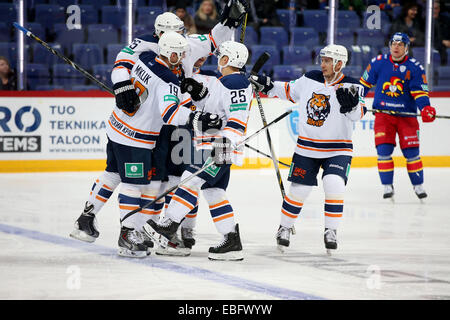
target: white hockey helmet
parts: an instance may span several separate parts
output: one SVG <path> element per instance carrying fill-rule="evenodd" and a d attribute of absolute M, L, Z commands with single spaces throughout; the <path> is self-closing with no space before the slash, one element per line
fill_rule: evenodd
<path fill-rule="evenodd" d="M 185 30 L 184 24 L 183 22 L 178 16 L 171 12 L 166 12 L 157 16 L 157 17 L 154 24 L 155 32 L 158 37 L 160 36 L 161 32 L 167 32 L 169 31 L 180 32 L 184 34 Z"/>
<path fill-rule="evenodd" d="M 178 33 L 171 31 L 167 32 L 164 32 L 159 39 L 158 44 L 160 51 L 160 55 L 164 56 L 164 57 L 168 58 L 170 63 L 175 65 L 175 64 L 179 63 L 189 49 L 189 45 L 185 37 Z M 170 62 L 170 57 L 172 53 L 176 53 L 178 56 L 178 61 L 174 63 Z"/>
<path fill-rule="evenodd" d="M 242 68 L 246 63 L 248 59 L 248 55 L 249 55 L 247 47 L 243 44 L 238 42 L 232 41 L 224 41 L 218 48 L 215 53 L 218 59 L 218 60 L 219 72 L 225 67 L 230 66 L 238 68 Z M 229 60 L 226 65 L 222 66 L 219 63 L 220 59 L 224 56 L 227 56 Z"/>
<path fill-rule="evenodd" d="M 320 50 L 320 52 L 319 56 L 322 57 L 328 57 L 333 59 L 333 71 L 336 72 L 340 72 L 345 66 L 348 60 L 348 54 L 347 50 L 344 46 L 340 45 L 332 44 L 331 45 L 327 45 L 327 46 Z M 342 66 L 340 70 L 339 71 L 335 71 L 335 67 L 338 61 L 342 61 Z"/>

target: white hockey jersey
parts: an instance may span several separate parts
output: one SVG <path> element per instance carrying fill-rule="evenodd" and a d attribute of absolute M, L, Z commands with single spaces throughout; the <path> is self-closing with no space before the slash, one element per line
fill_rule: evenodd
<path fill-rule="evenodd" d="M 186 77 L 192 77 L 194 65 L 198 59 L 212 54 L 219 45 L 223 42 L 231 39 L 235 29 L 227 27 L 219 23 L 208 34 L 202 35 L 194 34 L 186 37 L 190 48 L 189 52 L 183 60 L 182 65 L 183 70 Z M 113 83 L 129 80 L 132 67 L 142 52 L 152 51 L 159 54 L 159 49 L 158 44 L 159 38 L 154 34 L 147 34 L 136 38 L 127 46 L 118 53 L 111 76 Z"/>
<path fill-rule="evenodd" d="M 140 96 L 143 95 L 143 101 L 139 108 L 132 114 L 127 113 L 116 106 L 109 118 L 107 129 L 107 136 L 113 141 L 120 144 L 136 147 L 149 149 L 153 149 L 161 128 L 164 124 L 177 125 L 186 125 L 191 109 L 180 106 L 181 93 L 178 79 L 165 62 L 158 58 L 154 52 L 149 51 L 141 54 L 139 58 L 135 63 L 131 71 L 131 79 Z"/>
<path fill-rule="evenodd" d="M 341 155 L 352 155 L 353 149 L 352 139 L 353 123 L 359 120 L 364 116 L 365 110 L 365 105 L 363 97 L 363 89 L 358 80 L 343 75 L 331 84 L 327 84 L 321 71 L 310 71 L 297 80 L 286 82 L 274 81 L 274 86 L 267 94 L 272 97 L 277 96 L 295 103 L 299 106 L 298 137 L 295 152 L 300 155 L 313 158 L 326 158 Z M 360 102 L 354 110 L 343 115 L 340 111 L 340 105 L 336 97 L 336 90 L 341 87 L 349 87 L 353 85 L 359 89 Z"/>
<path fill-rule="evenodd" d="M 217 78 L 195 73 L 194 78 L 208 87 L 209 92 L 207 97 L 199 102 L 195 103 L 197 110 L 208 112 L 219 115 L 223 123 L 222 129 L 212 134 L 208 134 L 204 132 L 195 132 L 194 140 L 194 144 L 197 148 L 210 149 L 212 139 L 219 137 L 227 137 L 232 143 L 234 148 L 240 142 L 245 139 L 247 126 L 253 93 L 251 85 L 246 76 L 238 72 Z M 240 166 L 243 164 L 243 144 L 233 151 L 233 155 L 231 160 L 233 164 Z"/>

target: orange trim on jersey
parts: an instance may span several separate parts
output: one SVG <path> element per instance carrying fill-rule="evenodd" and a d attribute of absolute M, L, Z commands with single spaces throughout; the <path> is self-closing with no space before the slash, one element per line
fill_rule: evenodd
<path fill-rule="evenodd" d="M 301 206 L 299 207 L 303 206 L 303 203 L 297 202 L 290 199 L 289 199 L 286 195 L 284 200 L 290 204 L 296 206 Z"/>
<path fill-rule="evenodd" d="M 173 201 L 176 201 L 180 203 L 185 206 L 191 210 L 195 207 L 193 206 L 192 205 L 181 198 L 175 195 L 172 198 Z"/>
<path fill-rule="evenodd" d="M 179 105 L 177 108 L 169 119 L 167 123 L 170 124 L 171 124 L 171 122 L 173 119 L 175 115 L 179 110 Z"/>
<path fill-rule="evenodd" d="M 229 201 L 227 200 L 225 200 L 221 202 L 211 206 L 208 207 L 211 209 L 213 209 L 218 207 L 229 203 Z"/>
<path fill-rule="evenodd" d="M 125 210 L 134 210 L 138 208 L 140 207 L 136 205 L 135 206 L 127 205 L 119 205 L 119 208 Z"/>
<path fill-rule="evenodd" d="M 240 120 L 236 118 L 229 118 L 228 121 L 233 121 L 238 123 L 244 126 L 244 128 L 247 124 Z"/>
<path fill-rule="evenodd" d="M 107 202 L 107 199 L 105 199 L 101 197 L 98 195 L 96 195 L 96 199 L 101 201 L 105 203 Z"/>
<path fill-rule="evenodd" d="M 342 74 L 341 77 L 334 82 L 328 85 L 331 86 L 338 84 L 341 80 L 342 82 L 343 77 L 344 79 L 344 74 Z M 326 86 L 326 81 L 325 84 Z"/>
<path fill-rule="evenodd" d="M 344 200 L 337 200 L 329 199 L 325 199 L 325 203 L 332 204 L 343 204 L 344 202 Z"/>
<path fill-rule="evenodd" d="M 315 142 L 339 142 L 352 143 L 352 140 L 334 140 L 318 139 L 313 139 L 301 136 L 297 136 L 301 139 L 310 141 Z"/>
<path fill-rule="evenodd" d="M 140 143 L 151 144 L 155 144 L 155 141 L 148 141 L 136 139 L 128 136 L 121 132 L 112 125 L 110 121 L 108 121 L 109 124 L 113 130 L 114 130 L 121 135 L 129 139 Z"/>
<path fill-rule="evenodd" d="M 195 214 L 188 214 L 184 217 L 189 218 L 195 218 L 197 215 L 197 213 L 193 213 Z"/>
<path fill-rule="evenodd" d="M 284 88 L 285 90 L 285 94 L 288 100 L 289 100 L 294 103 L 296 102 L 292 99 L 292 98 L 290 94 L 290 87 L 289 82 L 285 82 Z"/>
<path fill-rule="evenodd" d="M 165 117 L 164 116 L 167 112 L 172 106 L 176 105 L 176 103 L 173 103 L 169 105 L 164 111 L 161 116 L 161 117 Z"/>
<path fill-rule="evenodd" d="M 237 130 L 227 127 L 226 127 L 222 130 L 227 130 L 232 131 L 232 132 L 237 134 L 241 136 L 245 135 L 241 132 Z"/>
<path fill-rule="evenodd" d="M 294 219 L 298 217 L 295 215 L 293 215 L 287 212 L 283 209 L 281 209 L 281 212 L 287 216 L 291 218 L 295 218 Z"/>
<path fill-rule="evenodd" d="M 302 149 L 313 151 L 324 152 L 331 152 L 344 151 L 353 152 L 353 150 L 351 149 L 345 149 L 347 148 L 341 149 L 325 149 L 327 150 L 318 149 L 307 147 L 302 146 L 298 144 L 297 143 L 297 147 L 301 148 Z"/>
<path fill-rule="evenodd" d="M 208 34 L 210 35 L 208 35 L 210 39 L 213 44 L 214 48 L 217 49 L 217 45 L 214 39 L 215 38 L 213 38 L 211 33 Z"/>
<path fill-rule="evenodd" d="M 169 68 L 168 66 L 164 61 L 157 57 L 155 57 L 155 61 L 159 63 L 164 66 L 165 66 Z"/>
<path fill-rule="evenodd" d="M 198 192 L 196 192 L 196 191 L 186 187 L 187 186 L 181 186 L 180 189 L 182 189 L 194 195 L 194 196 L 198 197 Z"/>
<path fill-rule="evenodd" d="M 118 67 L 114 67 L 113 70 L 116 69 L 122 69 L 122 68 L 127 70 L 128 73 L 131 74 L 131 71 L 127 68 L 123 66 L 116 66 Z"/>
<path fill-rule="evenodd" d="M 189 98 L 184 101 L 178 104 L 181 105 L 182 105 L 189 102 L 190 100 L 191 102 L 191 98 Z"/>
<path fill-rule="evenodd" d="M 153 215 L 157 215 L 161 213 L 161 210 L 155 211 L 156 210 L 152 210 L 146 209 L 148 210 L 141 210 L 140 212 L 144 214 Z"/>
<path fill-rule="evenodd" d="M 325 216 L 329 217 L 338 218 L 342 217 L 344 215 L 342 214 L 334 214 L 326 212 L 325 211 Z"/>
<path fill-rule="evenodd" d="M 213 222 L 218 222 L 225 219 L 233 217 L 234 215 L 235 214 L 231 213 L 229 214 L 228 214 L 218 217 L 214 219 L 213 218 Z"/>
<path fill-rule="evenodd" d="M 137 129 L 129 125 L 125 122 L 119 118 L 115 112 L 114 110 L 113 113 L 113 114 L 117 120 L 129 128 L 135 131 L 145 134 L 159 134 L 159 132 L 144 131 L 144 130 Z"/>
<path fill-rule="evenodd" d="M 125 59 L 119 59 L 121 60 L 116 60 L 114 64 L 116 64 L 120 62 L 127 62 L 132 64 L 133 66 L 135 63 L 135 62 L 131 60 Z"/>
<path fill-rule="evenodd" d="M 103 184 L 102 188 L 104 188 L 110 191 L 113 191 L 110 187 L 104 184 Z"/>
<path fill-rule="evenodd" d="M 156 199 L 156 196 L 151 196 L 143 194 L 142 196 L 141 194 L 141 198 L 152 199 Z"/>

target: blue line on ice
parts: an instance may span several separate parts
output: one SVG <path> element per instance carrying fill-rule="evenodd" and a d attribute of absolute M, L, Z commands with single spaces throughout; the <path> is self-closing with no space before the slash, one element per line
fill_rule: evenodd
<path fill-rule="evenodd" d="M 151 259 L 123 259 L 121 260 L 157 268 L 186 275 L 227 285 L 238 288 L 268 295 L 277 298 L 287 300 L 318 300 L 323 298 L 297 291 L 282 288 L 246 279 L 215 272 L 205 269 L 169 262 L 152 256 Z M 0 224 L 0 232 L 17 235 L 31 239 L 50 243 L 63 246 L 95 253 L 105 256 L 115 257 L 119 258 L 115 249 L 90 243 L 86 243 L 66 237 L 66 238 L 41 232 L 8 225 Z"/>

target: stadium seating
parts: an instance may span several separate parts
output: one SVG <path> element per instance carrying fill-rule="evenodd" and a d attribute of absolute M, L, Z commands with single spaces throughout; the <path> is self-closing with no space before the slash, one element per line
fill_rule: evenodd
<path fill-rule="evenodd" d="M 254 64 L 261 54 L 266 51 L 271 55 L 270 59 L 264 65 L 261 70 L 261 72 L 270 73 L 273 65 L 280 64 L 280 53 L 278 48 L 274 46 L 256 45 L 255 45 L 250 48 L 251 52 L 251 58 L 250 64 Z"/>
<path fill-rule="evenodd" d="M 376 53 L 371 47 L 367 46 L 352 46 L 349 50 L 349 62 L 347 65 L 366 67 L 370 61 L 370 60 L 376 56 Z"/>
<path fill-rule="evenodd" d="M 343 73 L 348 76 L 358 79 L 362 76 L 364 70 L 362 66 L 347 66 L 343 69 Z"/>
<path fill-rule="evenodd" d="M 92 5 L 80 5 L 81 23 L 84 26 L 88 24 L 98 24 L 99 22 L 98 10 Z"/>
<path fill-rule="evenodd" d="M 143 35 L 153 33 L 153 29 L 148 26 L 144 25 L 137 24 L 133 26 L 133 36 L 132 38 Z M 124 44 L 128 44 L 127 34 L 128 30 L 127 26 L 125 26 L 120 29 L 120 42 Z"/>
<path fill-rule="evenodd" d="M 295 65 L 277 65 L 273 66 L 273 77 L 272 75 L 273 80 L 278 81 L 288 81 L 300 78 L 302 75 L 302 68 L 299 67 Z"/>
<path fill-rule="evenodd" d="M 107 54 L 107 56 L 106 63 L 112 68 L 113 65 L 119 52 L 124 48 L 124 45 L 120 44 L 108 44 L 106 48 Z"/>
<path fill-rule="evenodd" d="M 412 47 L 411 50 L 411 56 L 417 60 L 423 65 L 421 66 L 425 66 L 425 48 L 423 47 Z M 437 50 L 433 49 L 432 58 L 433 64 L 436 64 L 434 65 L 439 66 L 441 61 L 439 52 Z"/>
<path fill-rule="evenodd" d="M 322 10 L 304 10 L 303 13 L 304 26 L 314 28 L 316 31 L 321 32 L 325 32 L 327 31 L 328 23 L 328 16 L 326 11 Z"/>
<path fill-rule="evenodd" d="M 318 33 L 315 29 L 306 27 L 297 27 L 292 29 L 291 37 L 293 37 L 292 42 L 294 46 L 303 46 L 310 47 L 319 45 L 319 37 Z"/>
<path fill-rule="evenodd" d="M 85 83 L 85 79 L 83 75 L 68 64 L 54 64 L 53 67 L 53 84 L 56 85 L 63 86 L 67 90 L 71 90 L 73 85 L 82 85 Z"/>
<path fill-rule="evenodd" d="M 0 55 L 2 55 L 6 57 L 9 61 L 12 66 L 14 66 L 16 64 L 17 60 L 17 44 L 14 42 L 1 42 L 0 45 Z"/>
<path fill-rule="evenodd" d="M 360 28 L 356 30 L 357 37 L 356 44 L 359 45 L 369 45 L 376 48 L 381 48 L 385 46 L 385 37 L 381 31 L 376 29 L 372 30 L 368 29 Z"/>
<path fill-rule="evenodd" d="M 103 6 L 101 12 L 101 23 L 104 24 L 109 24 L 113 25 L 116 29 L 120 29 L 122 26 L 126 24 L 126 16 L 127 8 L 122 6 L 121 7 L 117 6 Z"/>
<path fill-rule="evenodd" d="M 0 21 L 6 23 L 6 24 L 10 24 L 17 20 L 17 12 L 14 3 L 0 3 Z"/>
<path fill-rule="evenodd" d="M 0 23 L 0 42 L 8 42 L 13 41 L 13 39 L 11 35 L 11 29 L 7 23 L 1 22 Z"/>
<path fill-rule="evenodd" d="M 74 44 L 73 49 L 74 61 L 84 68 L 88 68 L 95 64 L 103 64 L 104 60 L 103 59 L 103 51 L 98 44 L 83 43 L 81 44 Z"/>
<path fill-rule="evenodd" d="M 81 91 L 98 90 L 102 90 L 101 87 L 93 85 L 76 85 L 72 87 L 72 90 L 77 91 Z"/>
<path fill-rule="evenodd" d="M 66 55 L 72 54 L 72 47 L 73 43 L 81 43 L 85 42 L 85 34 L 84 29 L 73 29 L 69 30 L 65 24 L 55 24 L 53 29 L 55 36 L 55 42 L 60 43 L 63 48 Z"/>
<path fill-rule="evenodd" d="M 110 0 L 81 0 L 81 4 L 84 5 L 91 5 L 97 10 L 101 10 L 102 7 L 107 6 L 111 4 Z"/>
<path fill-rule="evenodd" d="M 297 47 L 284 46 L 282 49 L 283 57 L 283 64 L 288 65 L 298 65 L 296 66 L 310 65 L 312 61 L 311 55 L 311 51 L 306 47 L 301 46 Z"/>
<path fill-rule="evenodd" d="M 40 23 L 44 28 L 51 29 L 55 24 L 60 23 L 65 23 L 65 8 L 61 6 L 53 4 L 39 4 L 41 5 L 36 5 L 35 10 L 35 22 Z"/>
<path fill-rule="evenodd" d="M 258 35 L 254 28 L 251 26 L 246 26 L 244 38 L 244 43 L 248 46 L 256 45 L 259 44 Z M 235 39 L 238 40 L 240 39 L 241 29 L 241 27 L 238 27 L 235 34 Z"/>
<path fill-rule="evenodd" d="M 294 10 L 284 9 L 277 9 L 276 11 L 279 21 L 282 23 L 285 30 L 288 31 L 293 28 L 297 26 L 297 15 L 295 11 Z"/>
<path fill-rule="evenodd" d="M 354 34 L 352 30 L 347 28 L 338 28 L 336 34 L 335 43 L 342 45 L 348 48 L 354 44 Z"/>
<path fill-rule="evenodd" d="M 59 85 L 37 85 L 35 89 L 36 90 L 42 91 L 55 90 L 63 90 L 64 88 L 63 86 Z"/>
<path fill-rule="evenodd" d="M 50 66 L 61 61 L 59 57 L 58 57 L 52 53 L 46 48 L 40 44 L 35 42 L 32 46 L 32 53 L 33 60 L 32 58 L 33 63 L 38 64 L 43 64 L 47 66 Z M 60 44 L 56 43 L 49 43 L 50 46 L 54 49 L 59 52 L 62 52 L 62 47 Z M 31 59 L 28 60 L 31 61 Z"/>
<path fill-rule="evenodd" d="M 260 33 L 264 35 L 260 40 L 260 45 L 274 45 L 278 47 L 279 48 L 288 44 L 288 34 L 283 27 L 261 27 L 260 29 Z"/>
<path fill-rule="evenodd" d="M 112 88 L 111 74 L 112 69 L 112 65 L 106 64 L 99 64 L 93 66 L 93 74 L 95 78 L 109 87 Z"/>
<path fill-rule="evenodd" d="M 337 13 L 337 25 L 338 29 L 341 28 L 346 28 L 353 29 L 360 28 L 361 26 L 360 18 L 359 17 L 355 11 L 347 10 L 338 10 Z"/>
<path fill-rule="evenodd" d="M 115 29 L 113 25 L 107 24 L 92 24 L 87 26 L 87 43 L 95 43 L 99 45 L 104 48 L 109 44 L 114 43 L 119 43 L 119 38 L 117 29 Z"/>
<path fill-rule="evenodd" d="M 153 27 L 157 16 L 165 11 L 160 7 L 152 7 L 148 6 L 150 7 L 143 7 L 139 8 L 137 15 L 137 23 L 139 24 Z"/>
<path fill-rule="evenodd" d="M 26 68 L 27 86 L 28 90 L 36 90 L 37 85 L 45 85 L 49 84 L 50 78 L 50 73 L 48 68 L 46 64 L 41 64 L 29 63 Z"/>

